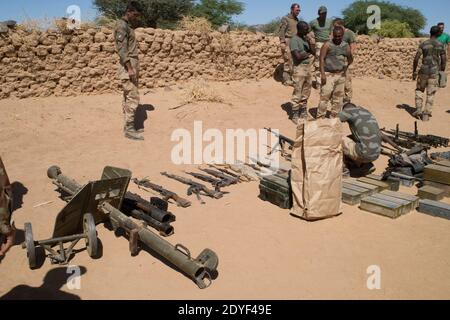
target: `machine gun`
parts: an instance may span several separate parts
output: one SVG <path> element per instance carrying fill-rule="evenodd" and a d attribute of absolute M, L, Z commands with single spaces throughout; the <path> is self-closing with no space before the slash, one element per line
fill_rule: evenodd
<path fill-rule="evenodd" d="M 228 185 L 237 184 L 240 182 L 240 179 L 236 177 L 226 174 L 220 171 L 204 168 L 200 168 L 198 169 L 217 178 L 221 179 L 227 183 Z"/>
<path fill-rule="evenodd" d="M 135 178 L 131 180 L 139 186 L 143 186 L 143 187 L 151 189 L 157 192 L 162 196 L 165 201 L 167 201 L 170 199 L 176 202 L 177 206 L 185 208 L 191 206 L 191 202 L 179 196 L 175 193 L 168 190 L 159 185 L 152 183 L 150 180 L 146 179 L 139 180 Z"/>
<path fill-rule="evenodd" d="M 55 230 L 71 239 L 75 236 L 65 235 L 75 229 L 75 232 L 80 228 L 79 217 L 84 210 L 89 210 L 95 218 L 96 223 L 110 222 L 114 230 L 122 229 L 128 234 L 130 252 L 134 256 L 139 253 L 139 242 L 143 244 L 175 266 L 195 282 L 200 289 L 208 288 L 217 273 L 218 258 L 215 252 L 209 249 L 204 249 L 197 258 L 193 259 L 188 249 L 180 244 L 174 246 L 150 231 L 144 223 L 139 223 L 119 210 L 121 206 L 131 175 L 130 171 L 118 168 L 106 167 L 100 181 L 89 183 L 83 187 L 74 180 L 63 175 L 58 167 L 51 167 L 48 172 L 48 176 L 56 182 L 66 192 L 74 196 L 63 211 L 58 216 L 59 225 L 55 225 Z M 32 236 L 31 228 L 26 228 L 26 246 L 31 267 L 31 261 L 35 256 L 30 258 L 30 254 L 35 254 L 35 243 Z M 87 241 L 91 241 L 92 228 L 88 227 Z M 79 238 L 78 232 L 73 233 Z"/>
<path fill-rule="evenodd" d="M 395 130 L 390 130 L 382 129 L 380 130 L 384 132 L 393 136 L 394 141 L 401 146 L 409 149 L 418 144 L 430 147 L 438 148 L 441 147 L 448 147 L 450 143 L 449 139 L 443 137 L 432 135 L 423 135 L 419 134 L 417 122 L 416 120 L 415 124 L 415 128 L 414 133 L 410 132 L 400 131 L 398 123 Z"/>
<path fill-rule="evenodd" d="M 294 145 L 295 141 L 285 136 L 275 132 L 270 128 L 263 128 L 266 130 L 277 137 L 279 141 L 277 146 L 274 147 L 270 152 L 269 155 L 272 154 L 278 145 L 279 145 L 281 148 L 281 150 L 282 154 L 286 155 L 286 148 L 287 146 L 288 150 L 292 150 Z"/>
<path fill-rule="evenodd" d="M 166 172 L 163 172 L 160 174 L 169 178 L 190 186 L 187 191 L 188 196 L 195 194 L 200 202 L 205 205 L 205 202 L 201 199 L 200 194 L 202 194 L 215 199 L 219 199 L 223 197 L 224 194 L 221 192 L 213 190 L 211 190 L 202 184 L 196 182 L 190 179 L 189 179 L 175 175 L 170 174 Z"/>
<path fill-rule="evenodd" d="M 120 210 L 128 215 L 145 222 L 150 226 L 159 231 L 161 235 L 166 237 L 172 235 L 174 232 L 174 228 L 169 224 L 176 220 L 176 216 L 167 211 L 167 207 L 163 208 L 159 208 L 153 205 L 136 194 L 130 192 L 126 192 L 121 205 Z M 69 202 L 76 193 L 83 187 L 74 180 L 62 174 L 61 170 L 58 166 L 53 166 L 48 169 L 47 176 L 52 179 L 52 183 L 65 193 L 61 198 L 67 202 Z"/>

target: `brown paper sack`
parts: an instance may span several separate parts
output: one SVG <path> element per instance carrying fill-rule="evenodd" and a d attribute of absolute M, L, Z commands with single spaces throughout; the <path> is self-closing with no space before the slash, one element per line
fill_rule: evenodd
<path fill-rule="evenodd" d="M 308 121 L 299 123 L 297 130 L 297 135 L 293 150 L 292 161 L 292 170 L 291 181 L 293 193 L 293 208 L 292 215 L 308 221 L 314 221 L 333 217 L 341 214 L 342 173 L 343 165 L 342 138 L 342 126 L 339 119 L 321 119 L 317 121 Z"/>

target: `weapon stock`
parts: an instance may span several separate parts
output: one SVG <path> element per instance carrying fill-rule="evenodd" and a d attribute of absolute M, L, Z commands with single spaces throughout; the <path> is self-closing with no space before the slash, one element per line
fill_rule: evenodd
<path fill-rule="evenodd" d="M 219 199 L 223 197 L 223 193 L 221 192 L 212 190 L 201 184 L 189 179 L 175 175 L 170 174 L 166 172 L 161 172 L 161 175 L 165 176 L 169 178 L 190 186 L 188 190 L 188 195 L 195 194 L 199 199 L 200 197 L 200 193 L 202 192 L 207 196 L 215 199 Z"/>
<path fill-rule="evenodd" d="M 170 199 L 176 202 L 179 207 L 187 208 L 187 207 L 191 206 L 191 202 L 181 197 L 175 193 L 168 190 L 159 185 L 152 183 L 150 180 L 146 179 L 139 180 L 135 178 L 131 180 L 139 186 L 143 186 L 143 187 L 151 189 L 159 193 L 166 201 Z"/>

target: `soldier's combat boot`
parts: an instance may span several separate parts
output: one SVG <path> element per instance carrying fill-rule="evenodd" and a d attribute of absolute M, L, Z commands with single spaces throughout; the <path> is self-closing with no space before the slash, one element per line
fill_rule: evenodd
<path fill-rule="evenodd" d="M 127 126 L 126 128 L 125 126 L 124 135 L 125 137 L 132 140 L 144 140 L 144 137 L 131 126 Z"/>
<path fill-rule="evenodd" d="M 414 117 L 418 119 L 421 119 L 423 114 L 422 109 L 423 108 L 417 108 L 415 112 L 411 115 Z"/>

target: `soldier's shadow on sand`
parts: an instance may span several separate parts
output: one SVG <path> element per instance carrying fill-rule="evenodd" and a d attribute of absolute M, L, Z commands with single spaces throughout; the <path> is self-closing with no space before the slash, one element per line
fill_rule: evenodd
<path fill-rule="evenodd" d="M 147 119 L 148 119 L 147 112 L 150 112 L 155 110 L 154 106 L 150 104 L 140 104 L 137 108 L 135 114 L 135 129 L 138 130 L 143 129 L 145 128 L 144 124 Z"/>
<path fill-rule="evenodd" d="M 4 295 L 0 297 L 0 300 L 82 300 L 79 296 L 62 291 L 61 288 L 68 283 L 70 277 L 74 277 L 74 273 L 67 273 L 68 269 L 62 267 L 60 268 L 53 269 L 48 272 L 43 280 L 43 284 L 39 287 L 32 287 L 25 285 L 21 285 L 17 286 Z M 80 276 L 86 273 L 87 269 L 80 265 Z"/>
<path fill-rule="evenodd" d="M 416 110 L 416 108 L 409 106 L 411 105 L 405 104 L 400 104 L 396 106 L 398 109 L 402 109 L 409 113 L 410 116 L 413 117 L 414 117 L 413 114 Z"/>
<path fill-rule="evenodd" d="M 448 113 L 450 113 L 450 110 L 445 111 Z"/>

